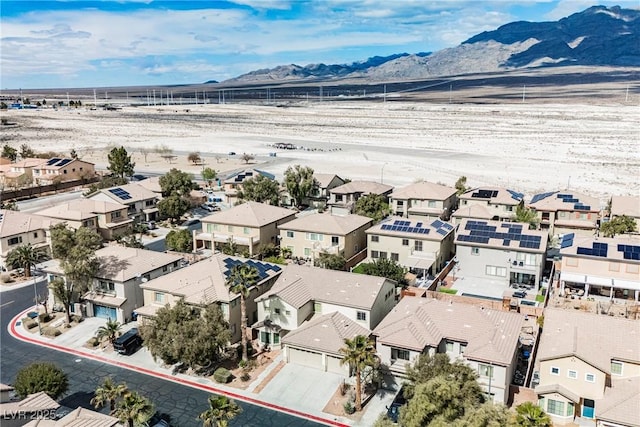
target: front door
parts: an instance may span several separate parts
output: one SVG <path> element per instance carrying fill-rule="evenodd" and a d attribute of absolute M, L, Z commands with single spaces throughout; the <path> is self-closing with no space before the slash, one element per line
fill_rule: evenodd
<path fill-rule="evenodd" d="M 582 417 L 591 419 L 594 418 L 594 408 L 595 404 L 594 400 L 589 399 L 585 399 L 583 400 L 582 411 Z"/>

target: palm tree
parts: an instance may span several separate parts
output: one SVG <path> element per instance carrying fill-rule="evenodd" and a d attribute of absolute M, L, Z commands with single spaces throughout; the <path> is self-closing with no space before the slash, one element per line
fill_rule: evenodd
<path fill-rule="evenodd" d="M 516 209 L 514 221 L 522 223 L 528 223 L 530 229 L 536 229 L 539 221 L 537 214 L 533 209 L 527 208 L 522 204 L 519 204 Z"/>
<path fill-rule="evenodd" d="M 118 321 L 114 320 L 108 319 L 105 325 L 98 328 L 96 334 L 96 338 L 100 339 L 107 338 L 112 344 L 116 338 L 118 333 L 122 327 L 122 326 Z"/>
<path fill-rule="evenodd" d="M 549 416 L 543 411 L 541 407 L 530 402 L 526 402 L 516 406 L 516 425 L 523 427 L 551 427 L 553 424 Z"/>
<path fill-rule="evenodd" d="M 198 419 L 203 420 L 203 427 L 213 427 L 215 422 L 215 427 L 227 427 L 229 421 L 237 416 L 243 410 L 234 401 L 225 396 L 212 396 L 208 397 L 209 409 L 199 414 Z"/>
<path fill-rule="evenodd" d="M 97 388 L 93 397 L 90 402 L 96 409 L 100 409 L 107 403 L 109 403 L 111 416 L 116 411 L 116 402 L 118 398 L 122 397 L 129 392 L 129 391 L 125 383 L 116 384 L 111 377 L 105 379 L 102 385 Z"/>
<path fill-rule="evenodd" d="M 247 340 L 246 331 L 247 327 L 246 308 L 246 299 L 249 295 L 251 287 L 257 283 L 260 277 L 257 269 L 246 264 L 239 264 L 233 266 L 227 279 L 226 284 L 232 292 L 240 295 L 241 321 L 241 328 L 242 360 L 248 361 L 247 346 Z"/>
<path fill-rule="evenodd" d="M 352 339 L 344 339 L 345 347 L 340 348 L 339 351 L 343 356 L 340 362 L 341 365 L 348 364 L 351 369 L 355 370 L 356 382 L 356 399 L 355 403 L 356 411 L 362 410 L 362 371 L 368 366 L 372 367 L 376 365 L 377 357 L 375 347 L 373 340 L 361 335 L 357 335 Z"/>
<path fill-rule="evenodd" d="M 118 403 L 113 414 L 117 418 L 128 427 L 132 427 L 144 423 L 151 418 L 155 410 L 153 404 L 148 399 L 136 392 L 126 392 Z"/>
<path fill-rule="evenodd" d="M 25 277 L 27 278 L 31 277 L 31 268 L 37 264 L 47 259 L 49 257 L 41 249 L 35 248 L 30 244 L 29 244 L 19 246 L 11 251 L 7 254 L 6 263 L 8 265 L 12 268 L 23 268 Z"/>

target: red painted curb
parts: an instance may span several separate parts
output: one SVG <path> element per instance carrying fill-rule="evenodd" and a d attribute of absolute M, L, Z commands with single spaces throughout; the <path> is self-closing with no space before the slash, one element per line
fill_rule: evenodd
<path fill-rule="evenodd" d="M 16 328 L 16 323 L 30 310 L 26 310 L 13 318 L 9 326 L 9 331 L 14 338 L 37 345 L 50 348 L 59 351 L 71 354 L 144 374 L 205 391 L 220 395 L 224 395 L 233 399 L 285 413 L 301 418 L 331 426 L 340 427 L 350 427 L 350 425 L 333 420 L 326 419 L 315 415 L 309 414 L 293 409 L 274 404 L 202 384 L 191 380 L 180 378 L 167 374 L 156 372 L 150 369 L 139 367 L 125 362 L 121 362 L 80 350 L 72 349 L 51 343 L 41 341 L 22 334 Z"/>

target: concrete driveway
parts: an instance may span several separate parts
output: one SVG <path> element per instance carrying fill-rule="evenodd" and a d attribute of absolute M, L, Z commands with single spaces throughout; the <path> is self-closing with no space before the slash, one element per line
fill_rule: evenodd
<path fill-rule="evenodd" d="M 320 413 L 332 397 L 344 377 L 338 374 L 322 371 L 318 369 L 297 365 L 293 363 L 287 363 L 260 393 L 260 397 L 273 402 L 295 408 L 300 411 L 315 414 Z"/>

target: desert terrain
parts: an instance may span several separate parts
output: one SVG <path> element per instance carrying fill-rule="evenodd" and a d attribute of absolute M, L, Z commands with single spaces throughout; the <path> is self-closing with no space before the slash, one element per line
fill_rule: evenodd
<path fill-rule="evenodd" d="M 335 173 L 344 178 L 373 180 L 396 186 L 423 180 L 453 185 L 459 176 L 467 176 L 469 186 L 502 186 L 531 195 L 539 191 L 572 190 L 601 198 L 603 205 L 612 194 L 640 195 L 640 154 L 639 109 L 636 103 L 573 103 L 437 104 L 406 102 L 327 102 L 301 103 L 286 106 L 225 104 L 176 105 L 125 107 L 116 111 L 82 108 L 2 111 L 2 117 L 14 125 L 0 127 L 2 142 L 18 148 L 24 142 L 37 151 L 56 151 L 67 153 L 73 148 L 83 159 L 96 163 L 98 168 L 106 168 L 106 151 L 115 146 L 124 146 L 134 157 L 137 172 L 151 171 L 160 172 L 176 167 L 198 174 L 202 166 L 189 165 L 186 158 L 189 152 L 198 151 L 208 165 L 222 174 L 245 166 L 238 158 L 243 152 L 257 156 L 251 165 L 275 174 L 279 181 L 288 166 L 296 164 L 306 165 L 321 173 Z M 172 148 L 177 157 L 170 165 L 152 151 L 161 145 Z M 302 148 L 282 151 L 273 147 L 274 143 L 291 143 Z M 140 150 L 150 151 L 146 158 Z"/>

